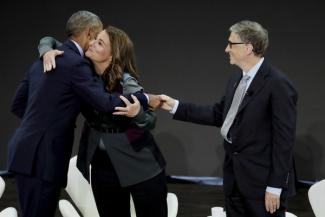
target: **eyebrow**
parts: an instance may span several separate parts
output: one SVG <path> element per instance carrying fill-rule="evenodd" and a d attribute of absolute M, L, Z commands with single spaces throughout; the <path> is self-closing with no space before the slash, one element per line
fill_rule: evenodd
<path fill-rule="evenodd" d="M 100 41 L 104 44 L 107 45 L 107 43 L 102 39 L 97 39 Z"/>

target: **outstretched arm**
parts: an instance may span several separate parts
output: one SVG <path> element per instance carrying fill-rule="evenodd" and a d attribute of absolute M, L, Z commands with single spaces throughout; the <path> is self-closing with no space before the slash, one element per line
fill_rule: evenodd
<path fill-rule="evenodd" d="M 192 103 L 184 103 L 177 100 L 169 96 L 165 95 L 159 95 L 162 102 L 161 108 L 173 114 L 174 119 L 198 124 L 215 126 L 220 127 L 222 124 L 222 116 L 223 106 L 224 100 L 222 99 L 220 103 L 216 103 L 211 105 L 199 105 Z"/>

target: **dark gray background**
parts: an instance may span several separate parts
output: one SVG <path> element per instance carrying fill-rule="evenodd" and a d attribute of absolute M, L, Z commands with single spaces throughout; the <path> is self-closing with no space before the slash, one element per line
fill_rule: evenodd
<path fill-rule="evenodd" d="M 46 35 L 51 35 L 61 40 L 65 40 L 64 29 L 66 21 L 72 13 L 78 10 L 89 10 L 99 15 L 105 24 L 114 25 L 126 31 L 134 42 L 136 49 L 138 67 L 141 74 L 141 80 L 147 92 L 162 93 L 187 101 L 209 104 L 219 100 L 223 93 L 228 76 L 237 67 L 229 65 L 228 58 L 224 51 L 229 33 L 228 29 L 230 25 L 243 19 L 256 20 L 269 30 L 270 44 L 266 57 L 272 63 L 282 70 L 291 78 L 299 92 L 297 139 L 295 150 L 296 165 L 299 179 L 312 181 L 325 178 L 325 143 L 323 135 L 325 126 L 324 106 L 325 34 L 324 26 L 325 14 L 320 1 L 308 1 L 301 3 L 286 1 L 210 1 L 204 0 L 192 2 L 186 1 L 132 1 L 89 1 L 85 3 L 78 1 L 59 2 L 55 1 L 38 3 L 31 1 L 27 3 L 2 3 L 0 16 L 1 26 L 1 42 L 0 117 L 0 169 L 5 169 L 8 140 L 20 121 L 9 112 L 11 99 L 19 82 L 30 65 L 37 57 L 37 45 L 40 38 Z M 200 176 L 222 176 L 223 147 L 221 137 L 217 128 L 184 123 L 172 120 L 171 115 L 162 111 L 158 111 L 158 124 L 153 133 L 168 162 L 167 173 L 171 175 Z M 77 148 L 82 117 L 78 119 L 74 152 Z"/>

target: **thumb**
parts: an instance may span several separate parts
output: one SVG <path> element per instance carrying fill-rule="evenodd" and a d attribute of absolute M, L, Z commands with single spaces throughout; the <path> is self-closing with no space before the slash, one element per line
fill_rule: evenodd
<path fill-rule="evenodd" d="M 65 51 L 57 50 L 56 50 L 55 54 L 58 55 L 62 55 L 64 52 Z"/>

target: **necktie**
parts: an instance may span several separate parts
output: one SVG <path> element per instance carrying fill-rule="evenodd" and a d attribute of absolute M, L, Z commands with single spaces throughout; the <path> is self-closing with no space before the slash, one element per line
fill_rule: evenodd
<path fill-rule="evenodd" d="M 228 132 L 235 118 L 240 104 L 243 98 L 246 91 L 247 81 L 249 80 L 250 76 L 246 75 L 244 75 L 241 80 L 235 92 L 231 106 L 228 112 L 224 122 L 221 128 L 221 134 L 225 140 L 231 143 L 231 142 L 227 137 Z"/>

